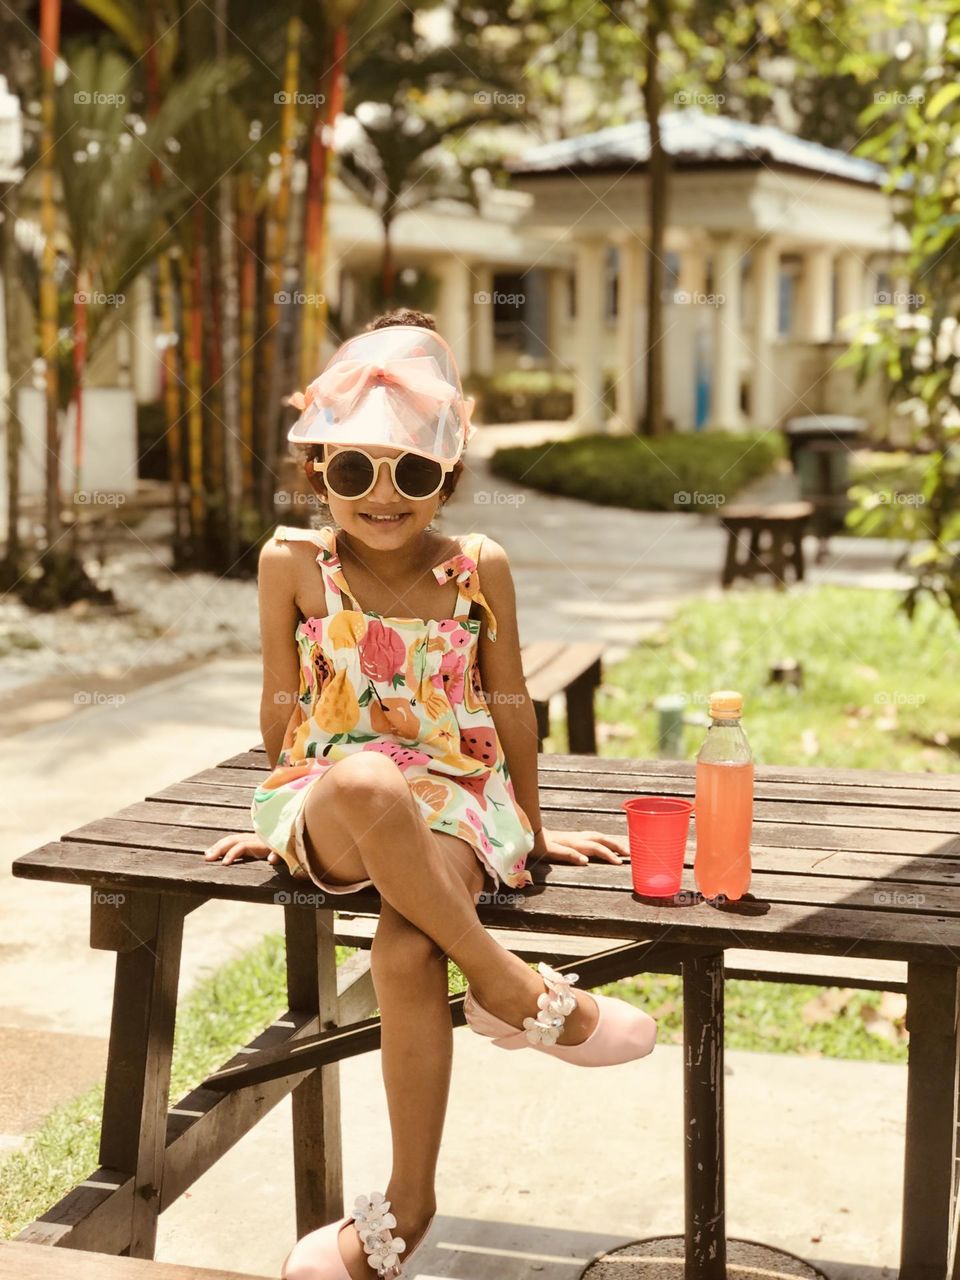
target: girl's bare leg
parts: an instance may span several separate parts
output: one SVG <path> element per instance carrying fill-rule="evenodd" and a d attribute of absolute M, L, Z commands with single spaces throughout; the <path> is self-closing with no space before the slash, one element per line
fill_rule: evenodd
<path fill-rule="evenodd" d="M 435 1176 L 448 1099 L 453 1049 L 452 1026 L 449 1009 L 447 958 L 436 944 L 384 901 L 371 952 L 371 967 L 381 1015 L 381 1062 L 390 1118 L 393 1155 L 392 1173 L 385 1189 L 409 1252 L 419 1242 L 436 1208 Z M 481 890 L 485 875 L 471 847 L 455 837 L 434 832 L 434 838 L 472 892 Z M 341 1234 L 340 1249 L 348 1270 L 358 1280 L 370 1271 L 357 1232 L 346 1230 Z"/>
<path fill-rule="evenodd" d="M 383 900 L 435 942 L 464 972 L 479 1002 L 490 1012 L 518 1028 L 526 1015 L 534 1017 L 543 982 L 523 960 L 498 944 L 477 919 L 475 899 L 425 822 L 401 770 L 388 756 L 373 751 L 357 753 L 337 762 L 312 783 L 305 802 L 307 850 L 318 876 L 332 883 L 348 883 L 371 877 Z M 581 995 L 576 1009 L 567 1018 L 558 1044 L 579 1044 L 595 1027 L 598 1016 L 596 1002 Z"/>

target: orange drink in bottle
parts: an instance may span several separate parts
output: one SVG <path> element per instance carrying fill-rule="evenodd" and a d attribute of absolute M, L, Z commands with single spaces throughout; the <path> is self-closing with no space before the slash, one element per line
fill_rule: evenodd
<path fill-rule="evenodd" d="M 748 891 L 751 879 L 750 839 L 753 811 L 754 767 L 752 754 L 741 724 L 742 697 L 737 691 L 718 691 L 710 695 L 709 712 L 712 722 L 697 758 L 695 804 L 696 851 L 694 869 L 696 884 L 703 898 L 737 900 Z"/>

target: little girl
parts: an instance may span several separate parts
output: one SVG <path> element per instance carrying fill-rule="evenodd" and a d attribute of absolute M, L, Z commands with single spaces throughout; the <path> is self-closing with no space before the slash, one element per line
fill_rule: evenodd
<path fill-rule="evenodd" d="M 470 982 L 463 1009 L 471 1029 L 507 1049 L 530 1047 L 567 1061 L 595 1067 L 640 1058 L 653 1049 L 657 1026 L 647 1014 L 622 1001 L 573 989 L 575 979 L 540 963 L 538 972 L 494 940 L 477 918 L 481 893 L 533 883 L 526 866 L 529 855 L 552 862 L 622 861 L 626 841 L 597 831 L 544 829 L 539 813 L 536 718 L 523 679 L 512 575 L 503 547 L 481 534 L 445 537 L 431 522 L 456 488 L 472 426 L 454 358 L 429 315 L 401 312 L 382 317 L 336 352 L 306 393 L 291 399 L 303 412 L 288 437 L 302 449 L 308 479 L 337 522 L 315 531 L 280 527 L 261 552 L 259 586 L 264 675 L 260 728 L 273 770 L 255 791 L 251 813 L 256 836 L 228 836 L 207 849 L 206 858 L 265 857 L 335 896 L 375 885 L 382 905 L 371 953 L 371 968 L 382 1020 L 381 1059 L 392 1133 L 393 1163 L 386 1193 L 357 1198 L 352 1215 L 302 1237 L 283 1264 L 284 1280 L 361 1280 L 371 1273 L 397 1280 L 436 1214 L 435 1175 L 453 1058 L 446 961 L 453 958 Z"/>

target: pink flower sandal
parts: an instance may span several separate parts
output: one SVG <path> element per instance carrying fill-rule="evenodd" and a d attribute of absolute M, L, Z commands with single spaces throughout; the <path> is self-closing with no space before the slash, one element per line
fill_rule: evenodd
<path fill-rule="evenodd" d="M 575 973 L 562 974 L 541 961 L 537 967 L 547 989 L 538 999 L 537 1017 L 524 1017 L 522 1028 L 517 1028 L 494 1016 L 481 1006 L 468 986 L 463 1006 L 466 1020 L 473 1031 L 491 1039 L 498 1047 L 509 1049 L 531 1047 L 567 1062 L 592 1067 L 619 1064 L 648 1055 L 656 1042 L 657 1024 L 651 1016 L 621 999 L 590 993 L 598 1008 L 598 1022 L 591 1034 L 579 1044 L 561 1045 L 556 1043 L 563 1029 L 566 1016 L 576 1008 L 577 1001 L 570 989 L 579 976 Z"/>
<path fill-rule="evenodd" d="M 400 1265 L 400 1256 L 407 1247 L 402 1237 L 392 1235 L 392 1230 L 397 1224 L 388 1200 L 378 1191 L 368 1197 L 357 1196 L 352 1214 L 307 1234 L 297 1242 L 284 1262 L 280 1280 L 352 1280 L 339 1249 L 338 1238 L 343 1227 L 351 1221 L 355 1224 L 370 1266 L 380 1280 L 398 1280 L 408 1274 L 404 1269 L 421 1248 L 428 1235 L 433 1219 L 428 1223 L 420 1241 Z"/>

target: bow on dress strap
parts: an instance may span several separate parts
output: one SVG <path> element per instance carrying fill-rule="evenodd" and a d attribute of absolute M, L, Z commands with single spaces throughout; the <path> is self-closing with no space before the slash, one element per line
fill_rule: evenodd
<path fill-rule="evenodd" d="M 440 585 L 455 575 L 461 593 L 480 605 L 485 612 L 489 623 L 486 636 L 492 641 L 497 641 L 497 625 L 495 615 L 480 590 L 476 561 L 466 554 L 461 553 L 434 567 L 433 572 Z"/>

